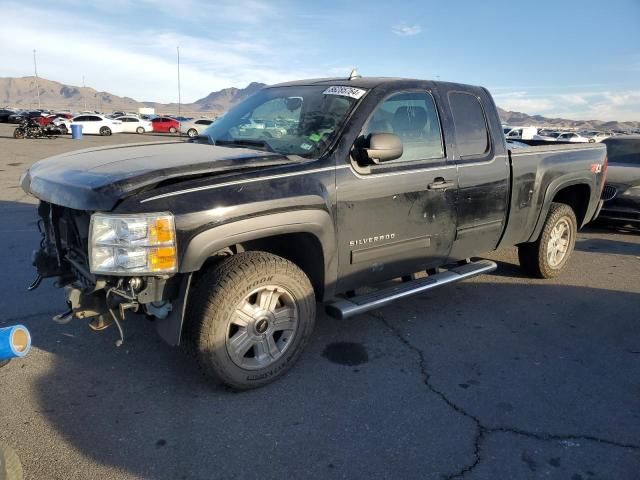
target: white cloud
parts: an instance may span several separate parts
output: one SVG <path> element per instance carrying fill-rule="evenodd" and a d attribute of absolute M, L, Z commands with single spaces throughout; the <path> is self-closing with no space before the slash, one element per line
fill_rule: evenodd
<path fill-rule="evenodd" d="M 392 32 L 399 36 L 414 36 L 420 34 L 422 31 L 422 27 L 416 24 L 412 25 L 404 24 L 399 24 L 401 25 L 396 25 L 392 27 Z"/>
<path fill-rule="evenodd" d="M 592 90 L 588 91 L 558 94 L 551 93 L 543 94 L 524 91 L 501 92 L 494 95 L 496 103 L 502 108 L 507 110 L 522 112 L 532 115 L 539 114 L 548 117 L 558 117 L 579 120 L 626 121 L 640 121 L 640 90 L 629 90 L 614 92 L 606 90 L 599 91 Z"/>
<path fill-rule="evenodd" d="M 322 69 L 314 70 L 287 63 L 286 57 L 295 57 L 296 44 L 284 45 L 276 38 L 254 35 L 247 36 L 243 28 L 239 28 L 231 35 L 212 35 L 204 37 L 145 27 L 144 21 L 138 31 L 117 24 L 99 23 L 91 17 L 74 14 L 72 10 L 48 12 L 14 3 L 4 7 L 3 27 L 0 31 L 0 44 L 2 48 L 1 76 L 18 76 L 31 75 L 33 71 L 32 50 L 37 47 L 39 73 L 42 77 L 75 85 L 81 84 L 82 77 L 86 76 L 86 84 L 100 90 L 142 101 L 177 102 L 177 81 L 176 46 L 180 46 L 182 99 L 186 103 L 205 96 L 212 91 L 232 86 L 242 87 L 253 81 L 276 83 L 296 78 L 313 77 L 326 75 Z M 217 16 L 245 18 L 252 15 L 256 18 L 266 18 L 273 14 L 271 7 L 256 0 L 242 0 L 237 3 L 226 1 L 216 5 Z M 193 9 L 204 4 L 193 0 L 187 0 Z M 236 10 L 243 6 L 250 9 L 251 15 Z M 145 0 L 149 3 L 162 4 L 156 0 Z M 182 4 L 174 11 L 179 11 L 185 8 Z M 248 22 L 240 19 L 240 27 Z M 197 10 L 191 10 L 190 15 L 196 15 Z"/>

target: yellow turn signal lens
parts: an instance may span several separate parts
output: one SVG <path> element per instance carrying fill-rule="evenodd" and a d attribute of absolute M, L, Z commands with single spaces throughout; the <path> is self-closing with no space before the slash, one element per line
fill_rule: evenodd
<path fill-rule="evenodd" d="M 177 266 L 177 256 L 176 247 L 171 246 L 167 247 L 150 248 L 149 252 L 149 264 L 152 272 L 159 272 L 157 271 L 168 272 L 175 271 Z"/>
<path fill-rule="evenodd" d="M 170 243 L 175 240 L 172 218 L 162 217 L 155 219 L 155 221 L 149 225 L 149 236 L 151 244 L 159 244 Z"/>

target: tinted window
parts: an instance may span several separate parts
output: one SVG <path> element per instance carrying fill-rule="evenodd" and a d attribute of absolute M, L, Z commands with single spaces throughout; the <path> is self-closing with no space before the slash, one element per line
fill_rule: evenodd
<path fill-rule="evenodd" d="M 454 121 L 457 147 L 461 158 L 473 156 L 484 156 L 489 150 L 489 136 L 486 123 L 486 119 L 483 110 L 479 101 L 474 95 L 454 92 L 449 95 L 449 100 L 451 107 Z"/>
<path fill-rule="evenodd" d="M 73 120 L 76 122 L 86 121 L 89 118 L 86 116 L 80 116 L 78 117 L 77 117 Z"/>
<path fill-rule="evenodd" d="M 609 163 L 619 163 L 640 165 L 640 138 L 626 139 L 614 139 L 610 138 L 604 140 L 602 143 L 606 144 Z"/>
<path fill-rule="evenodd" d="M 388 163 L 437 158 L 442 158 L 444 154 L 440 126 L 437 112 L 433 98 L 429 93 L 421 92 L 396 94 L 383 101 L 377 108 L 367 122 L 361 134 L 365 137 L 371 133 L 392 133 L 400 137 L 403 143 L 403 155 L 398 159 Z"/>

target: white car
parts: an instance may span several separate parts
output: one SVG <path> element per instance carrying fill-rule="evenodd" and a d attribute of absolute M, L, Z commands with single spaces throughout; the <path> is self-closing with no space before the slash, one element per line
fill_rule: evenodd
<path fill-rule="evenodd" d="M 142 134 L 153 131 L 153 127 L 151 121 L 145 120 L 133 115 L 126 115 L 115 118 L 115 120 L 122 122 L 122 132 L 127 133 L 135 133 Z"/>
<path fill-rule="evenodd" d="M 213 121 L 209 119 L 196 119 L 180 123 L 180 130 L 179 128 L 181 134 L 186 134 L 190 137 L 193 138 L 201 134 Z"/>
<path fill-rule="evenodd" d="M 115 133 L 122 133 L 122 121 L 110 119 L 104 116 L 95 114 L 82 114 L 70 120 L 64 119 L 58 119 L 53 123 L 60 124 L 64 124 L 67 128 L 68 133 L 71 133 L 71 125 L 76 124 L 82 125 L 82 134 L 96 134 L 104 136 L 109 136 Z"/>
<path fill-rule="evenodd" d="M 554 142 L 558 140 L 558 138 L 561 134 L 561 132 L 551 131 L 542 131 L 535 135 L 533 136 L 533 140 L 540 140 L 550 142 Z"/>
<path fill-rule="evenodd" d="M 603 132 L 597 131 L 587 131 L 585 132 L 580 132 L 581 135 L 589 139 L 593 139 L 596 142 L 600 142 L 612 136 L 611 135 Z"/>
<path fill-rule="evenodd" d="M 583 143 L 593 143 L 596 141 L 573 132 L 566 132 L 560 134 L 556 139 L 556 141 L 560 142 Z"/>

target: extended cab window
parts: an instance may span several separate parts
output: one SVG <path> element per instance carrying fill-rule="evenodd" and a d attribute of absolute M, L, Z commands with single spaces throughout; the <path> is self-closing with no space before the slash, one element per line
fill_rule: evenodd
<path fill-rule="evenodd" d="M 485 115 L 479 100 L 476 96 L 467 93 L 457 92 L 453 92 L 448 95 L 453 117 L 455 129 L 455 135 L 458 152 L 460 158 L 485 156 L 489 151 L 490 147 L 489 140 L 489 135 Z"/>
<path fill-rule="evenodd" d="M 428 92 L 408 92 L 394 95 L 383 101 L 376 109 L 367 122 L 361 134 L 364 138 L 372 133 L 392 133 L 401 138 L 403 145 L 403 154 L 400 158 L 386 163 L 392 163 L 439 158 L 443 158 L 444 154 L 440 124 L 433 97 Z"/>

